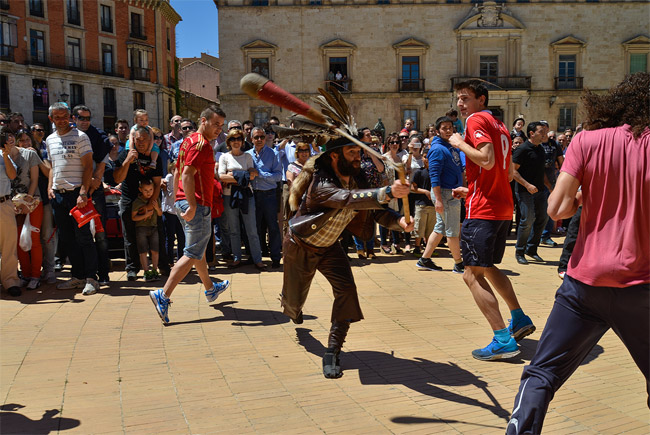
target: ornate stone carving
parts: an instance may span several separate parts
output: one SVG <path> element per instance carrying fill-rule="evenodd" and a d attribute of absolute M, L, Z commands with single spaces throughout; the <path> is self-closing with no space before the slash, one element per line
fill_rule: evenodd
<path fill-rule="evenodd" d="M 477 22 L 477 27 L 503 27 L 503 21 L 500 16 L 503 6 L 492 1 L 489 1 L 477 6 L 478 11 L 481 15 Z"/>

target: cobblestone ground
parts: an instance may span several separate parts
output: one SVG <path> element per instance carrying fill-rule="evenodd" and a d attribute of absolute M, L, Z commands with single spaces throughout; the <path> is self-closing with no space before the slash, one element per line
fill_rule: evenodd
<path fill-rule="evenodd" d="M 561 248 L 540 247 L 540 254 L 548 263 L 519 266 L 514 260 L 514 241 L 509 240 L 503 267 L 512 281 L 524 309 L 536 323 L 538 331 L 521 342 L 521 355 L 507 362 L 483 362 L 472 359 L 470 350 L 487 345 L 492 334 L 459 275 L 451 273 L 452 261 L 445 249 L 439 249 L 440 257 L 434 259 L 445 272 L 417 271 L 414 257 L 383 255 L 372 261 L 351 260 L 366 320 L 352 325 L 342 356 L 343 378 L 328 381 L 321 375 L 321 357 L 330 324 L 331 290 L 323 276 L 317 273 L 305 310 L 305 323 L 296 326 L 280 313 L 278 297 L 282 280 L 281 270 L 258 274 L 251 265 L 233 271 L 220 266 L 210 275 L 232 280 L 232 286 L 211 305 L 206 302 L 194 273 L 173 294 L 169 326 L 162 326 L 147 293 L 152 287 L 141 281 L 128 282 L 123 272 L 111 273 L 112 284 L 91 297 L 45 285 L 16 299 L 3 294 L 0 304 L 1 334 L 0 378 L 2 433 L 217 433 L 504 433 L 523 368 L 532 358 L 560 281 L 555 271 Z M 649 433 L 650 421 L 643 378 L 618 338 L 610 330 L 556 396 L 546 418 L 545 433 Z M 508 318 L 507 308 L 502 304 L 504 318 Z"/>

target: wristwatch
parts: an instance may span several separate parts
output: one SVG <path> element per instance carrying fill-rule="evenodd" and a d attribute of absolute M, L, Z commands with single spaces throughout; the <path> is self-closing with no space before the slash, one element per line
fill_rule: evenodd
<path fill-rule="evenodd" d="M 386 196 L 390 199 L 394 199 L 394 196 L 392 194 L 392 190 L 391 186 L 387 186 L 385 192 Z"/>
<path fill-rule="evenodd" d="M 81 197 L 85 199 L 89 198 L 88 197 L 86 193 L 81 193 L 80 192 L 79 197 Z"/>

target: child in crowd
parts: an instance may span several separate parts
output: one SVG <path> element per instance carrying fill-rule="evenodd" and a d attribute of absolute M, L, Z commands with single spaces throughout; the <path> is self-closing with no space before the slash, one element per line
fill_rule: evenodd
<path fill-rule="evenodd" d="M 175 257 L 177 262 L 182 256 L 185 245 L 185 238 L 182 225 L 174 209 L 175 197 L 173 182 L 176 161 L 169 159 L 167 167 L 168 172 L 161 182 L 163 220 L 165 227 L 165 247 L 170 266 L 173 266 Z M 177 240 L 177 255 L 174 257 L 174 244 Z"/>
<path fill-rule="evenodd" d="M 135 130 L 139 127 L 143 127 L 147 128 L 152 138 L 151 144 L 147 150 L 146 154 L 151 156 L 151 160 L 150 167 L 155 168 L 157 158 L 160 152 L 160 148 L 158 144 L 153 140 L 154 135 L 152 129 L 149 125 L 149 119 L 147 111 L 143 109 L 138 109 L 134 111 L 134 124 L 130 130 L 129 137 L 126 143 L 126 148 L 128 151 L 130 147 L 130 143 L 134 143 L 134 138 Z"/>
<path fill-rule="evenodd" d="M 149 204 L 149 200 L 153 197 L 154 189 L 154 185 L 152 179 L 145 179 L 139 182 L 139 188 L 140 194 L 133 204 L 132 211 L 132 219 L 135 223 L 136 235 L 136 242 L 142 268 L 143 268 L 145 281 L 153 281 L 160 278 L 158 271 L 158 247 L 159 245 L 157 223 L 157 216 L 163 215 L 157 198 Z M 151 252 L 152 268 L 149 270 L 148 253 Z"/>

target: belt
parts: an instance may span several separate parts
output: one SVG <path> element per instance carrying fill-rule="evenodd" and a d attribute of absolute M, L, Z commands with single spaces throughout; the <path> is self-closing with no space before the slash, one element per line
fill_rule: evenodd
<path fill-rule="evenodd" d="M 54 189 L 52 190 L 56 193 L 63 194 L 67 193 L 71 193 L 76 192 L 74 191 L 80 188 L 78 186 L 77 188 L 71 189 Z"/>
<path fill-rule="evenodd" d="M 11 199 L 11 195 L 4 195 L 6 196 L 1 196 L 0 199 L 0 203 L 4 203 L 4 202 L 9 200 Z"/>

